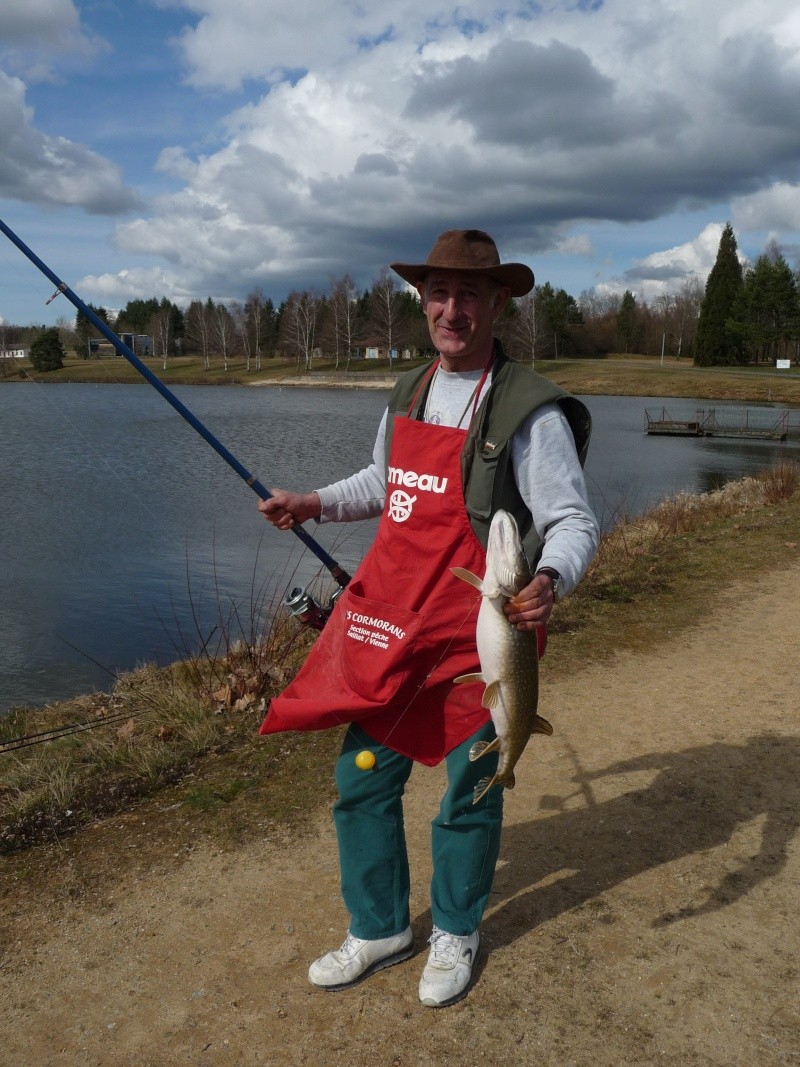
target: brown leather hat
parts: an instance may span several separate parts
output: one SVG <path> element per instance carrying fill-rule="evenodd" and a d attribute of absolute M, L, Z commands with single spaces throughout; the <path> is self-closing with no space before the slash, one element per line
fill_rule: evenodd
<path fill-rule="evenodd" d="M 462 230 L 448 230 L 439 235 L 425 263 L 421 264 L 391 263 L 390 267 L 405 280 L 415 286 L 423 283 L 427 274 L 434 269 L 468 271 L 488 276 L 502 285 L 510 288 L 512 297 L 522 297 L 534 287 L 534 274 L 528 266 L 520 263 L 501 264 L 496 244 L 488 233 L 475 229 Z"/>

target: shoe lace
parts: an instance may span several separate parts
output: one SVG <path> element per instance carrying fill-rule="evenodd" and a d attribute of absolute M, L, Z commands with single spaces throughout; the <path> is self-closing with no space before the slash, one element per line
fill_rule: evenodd
<path fill-rule="evenodd" d="M 345 940 L 339 950 L 342 955 L 348 957 L 354 953 L 362 943 L 362 941 L 356 937 L 348 930 Z"/>
<path fill-rule="evenodd" d="M 446 967 L 451 967 L 457 962 L 460 952 L 462 938 L 439 929 L 435 928 L 429 940 L 431 947 L 430 963 L 435 966 Z"/>

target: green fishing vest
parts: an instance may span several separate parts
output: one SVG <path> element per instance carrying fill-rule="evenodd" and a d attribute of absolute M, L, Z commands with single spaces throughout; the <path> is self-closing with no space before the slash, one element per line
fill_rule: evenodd
<path fill-rule="evenodd" d="M 527 366 L 506 357 L 499 342 L 495 339 L 495 358 L 490 389 L 481 403 L 469 428 L 461 460 L 466 509 L 473 529 L 480 542 L 486 547 L 491 518 L 501 508 L 511 513 L 517 521 L 527 559 L 533 571 L 541 553 L 541 540 L 534 527 L 531 514 L 521 497 L 514 479 L 511 458 L 511 438 L 528 416 L 542 405 L 555 402 L 560 406 L 571 428 L 580 462 L 583 467 L 588 447 L 591 430 L 591 417 L 584 404 Z M 430 368 L 430 364 L 401 376 L 394 387 L 389 401 L 385 440 L 385 464 L 387 468 L 395 416 L 406 416 L 413 401 L 410 418 L 420 419 L 424 410 L 430 383 L 414 398 L 416 392 Z"/>

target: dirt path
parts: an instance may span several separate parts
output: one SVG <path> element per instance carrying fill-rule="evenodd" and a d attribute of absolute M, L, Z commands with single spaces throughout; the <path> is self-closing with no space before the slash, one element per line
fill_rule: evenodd
<path fill-rule="evenodd" d="M 535 738 L 524 758 L 516 790 L 507 797 L 508 820 L 494 895 L 483 928 L 485 951 L 478 982 L 462 1003 L 439 1013 L 419 1006 L 416 988 L 430 920 L 425 894 L 429 871 L 427 827 L 443 780 L 439 770 L 414 773 L 407 806 L 415 888 L 412 906 L 419 955 L 346 993 L 326 994 L 313 990 L 305 978 L 309 959 L 339 942 L 345 930 L 331 825 L 321 817 L 315 833 L 288 846 L 257 844 L 227 854 L 181 842 L 168 862 L 143 863 L 134 817 L 128 815 L 88 831 L 123 857 L 111 882 L 91 886 L 79 853 L 65 845 L 62 883 L 41 897 L 33 878 L 4 916 L 2 1062 L 6 1067 L 58 1064 L 138 1065 L 207 1064 L 409 1065 L 430 1063 L 571 1065 L 678 1064 L 800 1064 L 800 835 L 800 668 L 800 565 L 769 575 L 757 589 L 736 586 L 721 599 L 704 625 L 676 636 L 653 654 L 619 656 L 614 664 L 582 670 L 552 692 L 545 677 L 542 710 L 557 728 L 553 739 Z"/>

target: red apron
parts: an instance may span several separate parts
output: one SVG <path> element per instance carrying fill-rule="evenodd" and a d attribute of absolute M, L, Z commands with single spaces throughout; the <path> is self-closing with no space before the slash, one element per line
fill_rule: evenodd
<path fill-rule="evenodd" d="M 464 501 L 460 459 L 467 431 L 395 417 L 390 453 L 385 504 L 376 539 L 344 592 L 296 678 L 271 704 L 259 733 L 322 729 L 357 721 L 373 739 L 426 765 L 435 765 L 488 721 L 489 713 L 480 704 L 483 688 L 480 683 L 454 684 L 456 676 L 480 671 L 475 640 L 479 593 L 450 572 L 454 565 L 484 575 L 486 555 L 470 524 Z"/>

